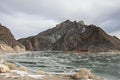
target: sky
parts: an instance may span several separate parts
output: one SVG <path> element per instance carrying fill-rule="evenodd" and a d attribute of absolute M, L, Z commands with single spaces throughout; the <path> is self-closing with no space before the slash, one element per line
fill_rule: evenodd
<path fill-rule="evenodd" d="M 90 24 L 94 24 L 100 27 L 105 30 L 108 34 L 113 35 L 114 35 L 120 38 L 120 0 L 0 0 L 0 23 L 10 29 L 16 39 L 23 38 L 30 36 L 35 35 L 50 28 L 55 27 L 57 23 L 58 24 L 68 19 L 72 21 L 78 20 L 77 21 L 82 20 L 88 25 Z"/>

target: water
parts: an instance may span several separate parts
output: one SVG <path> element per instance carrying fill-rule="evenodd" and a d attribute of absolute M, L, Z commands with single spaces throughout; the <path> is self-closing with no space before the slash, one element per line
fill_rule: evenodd
<path fill-rule="evenodd" d="M 52 73 L 70 73 L 75 72 L 75 71 L 80 69 L 81 68 L 87 68 L 91 70 L 91 71 L 97 75 L 101 76 L 107 79 L 108 80 L 120 80 L 120 54 L 92 54 L 94 53 L 90 54 L 86 53 L 78 54 L 59 52 L 47 52 L 37 51 L 39 52 L 35 51 L 37 52 L 29 52 L 25 54 L 6 56 L 4 58 L 8 61 L 14 62 L 17 65 L 21 65 L 25 66 L 30 70 L 34 72 L 38 70 L 41 70 Z"/>

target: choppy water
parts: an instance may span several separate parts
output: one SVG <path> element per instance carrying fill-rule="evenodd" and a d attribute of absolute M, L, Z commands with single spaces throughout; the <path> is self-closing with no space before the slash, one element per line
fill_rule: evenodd
<path fill-rule="evenodd" d="M 86 53 L 78 54 L 59 52 L 42 52 L 38 51 L 36 52 L 29 52 L 25 54 L 17 55 L 6 56 L 4 57 L 6 60 L 14 62 L 17 65 L 21 65 L 26 66 L 29 70 L 33 71 L 42 70 L 47 72 L 58 73 L 64 73 L 62 72 L 69 73 L 74 72 L 79 69 L 82 68 L 87 68 L 89 69 L 94 73 L 100 76 L 104 77 L 108 80 L 120 80 L 120 54 L 90 54 Z"/>

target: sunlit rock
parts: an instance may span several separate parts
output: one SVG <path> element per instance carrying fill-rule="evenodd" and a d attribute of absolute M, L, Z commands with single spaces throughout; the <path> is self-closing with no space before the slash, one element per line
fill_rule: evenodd
<path fill-rule="evenodd" d="M 97 76 L 92 73 L 91 72 L 91 71 L 85 68 L 83 68 L 81 69 L 73 75 L 73 78 L 83 80 L 105 80 L 102 78 Z"/>
<path fill-rule="evenodd" d="M 3 64 L 0 64 L 0 73 L 5 73 L 10 71 L 9 67 Z"/>
<path fill-rule="evenodd" d="M 0 51 L 3 52 L 13 52 L 14 50 L 14 49 L 6 44 L 2 43 L 1 45 L 0 43 Z"/>
<path fill-rule="evenodd" d="M 20 66 L 19 65 L 18 70 L 27 72 L 29 70 L 24 66 Z"/>
<path fill-rule="evenodd" d="M 18 46 L 14 46 L 13 49 L 18 52 L 25 51 L 25 48 L 26 47 L 22 46 L 21 47 L 17 45 Z"/>
<path fill-rule="evenodd" d="M 40 75 L 44 75 L 46 73 L 44 71 L 40 70 L 36 71 L 36 73 Z"/>
<path fill-rule="evenodd" d="M 80 69 L 75 75 L 75 78 L 80 79 L 86 79 L 86 80 L 90 78 L 88 77 L 92 74 L 91 73 L 88 69 L 84 68 Z"/>
<path fill-rule="evenodd" d="M 8 62 L 4 62 L 5 65 L 9 67 L 10 70 L 15 70 L 16 69 L 16 65 L 12 63 Z"/>

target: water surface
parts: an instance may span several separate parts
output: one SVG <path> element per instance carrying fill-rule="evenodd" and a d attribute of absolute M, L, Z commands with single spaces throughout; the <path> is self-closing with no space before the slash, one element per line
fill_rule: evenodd
<path fill-rule="evenodd" d="M 80 69 L 81 68 L 87 68 L 91 70 L 94 73 L 100 76 L 104 77 L 108 80 L 120 80 L 120 54 L 114 54 L 110 52 L 106 54 L 94 53 L 87 53 L 77 54 L 70 52 L 72 53 L 58 52 L 49 52 L 37 51 L 35 52 L 29 52 L 25 54 L 6 56 L 4 58 L 9 61 L 13 62 L 17 65 L 21 65 L 26 66 L 29 70 L 34 72 L 38 70 L 41 70 L 52 73 L 71 73 L 76 71 Z"/>

